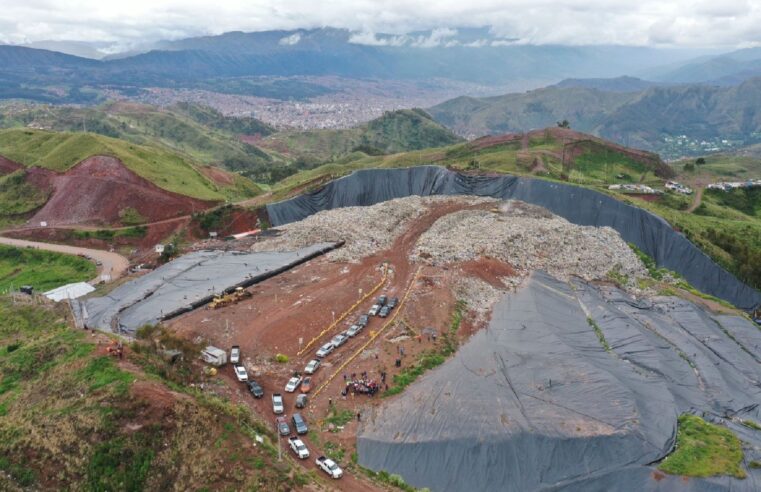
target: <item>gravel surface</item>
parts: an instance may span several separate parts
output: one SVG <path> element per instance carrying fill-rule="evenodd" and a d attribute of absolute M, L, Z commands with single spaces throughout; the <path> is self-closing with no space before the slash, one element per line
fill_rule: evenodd
<path fill-rule="evenodd" d="M 439 196 L 427 197 L 413 196 L 388 201 L 365 207 L 349 207 L 319 212 L 303 220 L 279 228 L 282 232 L 281 236 L 258 242 L 252 246 L 252 251 L 277 250 L 290 250 L 321 242 L 347 241 L 345 246 L 328 254 L 328 258 L 335 261 L 357 262 L 366 257 L 390 247 L 395 239 L 404 232 L 406 224 L 421 215 L 432 206 L 453 202 L 472 204 L 493 202 L 498 204 L 498 200 L 475 197 L 449 197 Z"/>

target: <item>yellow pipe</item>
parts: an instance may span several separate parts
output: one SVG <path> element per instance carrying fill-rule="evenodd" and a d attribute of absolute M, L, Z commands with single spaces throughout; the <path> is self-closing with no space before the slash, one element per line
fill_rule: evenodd
<path fill-rule="evenodd" d="M 338 318 L 334 321 L 325 329 L 307 343 L 297 354 L 299 357 L 324 335 L 333 329 L 357 308 L 362 303 L 366 300 L 382 287 L 387 278 L 387 273 L 388 269 L 387 265 L 384 265 L 383 272 L 383 276 L 380 282 L 368 292 Z"/>

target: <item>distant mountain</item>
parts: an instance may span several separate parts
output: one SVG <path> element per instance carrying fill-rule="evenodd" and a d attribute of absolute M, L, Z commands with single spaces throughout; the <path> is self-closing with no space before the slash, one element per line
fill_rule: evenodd
<path fill-rule="evenodd" d="M 423 80 L 439 78 L 495 85 L 522 80 L 554 80 L 583 77 L 613 77 L 691 58 L 692 52 L 641 47 L 522 45 L 495 36 L 485 29 L 437 30 L 398 35 L 361 33 L 340 29 L 325 28 L 321 29 L 247 33 L 237 32 L 155 44 L 159 49 L 131 56 L 96 60 L 13 46 L 0 46 L 0 88 L 5 88 L 4 97 L 28 97 L 65 102 L 85 102 L 82 87 L 181 87 L 211 89 L 222 88 L 226 93 L 239 90 L 256 95 L 263 88 L 236 83 L 246 77 L 321 76 L 325 75 L 358 78 L 402 79 Z M 283 87 L 280 92 L 286 95 L 293 87 Z"/>
<path fill-rule="evenodd" d="M 471 137 L 492 134 L 519 132 L 553 125 L 559 121 L 566 120 L 570 121 L 574 129 L 585 132 L 594 132 L 600 123 L 617 108 L 636 97 L 638 93 L 611 92 L 594 89 L 573 87 L 567 88 L 549 87 L 523 93 L 518 93 L 486 98 L 459 97 L 430 108 L 429 112 L 437 121 L 450 128 L 460 135 Z"/>
<path fill-rule="evenodd" d="M 583 88 L 614 92 L 639 92 L 651 87 L 658 85 L 658 83 L 644 80 L 635 77 L 625 76 L 613 78 L 568 79 L 565 79 L 553 86 L 560 88 Z"/>
<path fill-rule="evenodd" d="M 341 130 L 317 130 L 277 133 L 259 143 L 266 149 L 281 152 L 299 159 L 313 162 L 321 162 L 353 152 L 363 152 L 370 155 L 379 155 L 451 145 L 464 140 L 432 119 L 428 113 L 419 109 L 389 111 L 382 116 L 356 128 Z"/>
<path fill-rule="evenodd" d="M 29 48 L 40 49 L 58 52 L 79 57 L 94 59 L 102 59 L 111 51 L 115 49 L 114 44 L 104 42 L 96 43 L 76 41 L 66 41 L 44 40 L 21 45 Z"/>
<path fill-rule="evenodd" d="M 750 78 L 761 76 L 761 48 L 748 48 L 709 58 L 701 58 L 697 60 L 688 62 L 677 67 L 658 74 L 653 78 L 660 81 L 679 83 L 708 83 L 720 85 L 736 85 Z"/>
<path fill-rule="evenodd" d="M 658 87 L 647 90 L 634 99 L 612 111 L 596 130 L 600 135 L 632 146 L 653 149 L 661 148 L 666 144 L 663 137 L 684 135 L 693 140 L 707 141 L 712 140 L 737 140 L 739 145 L 747 145 L 761 141 L 761 78 L 755 78 L 733 87 L 694 85 L 671 87 Z"/>
<path fill-rule="evenodd" d="M 737 87 L 724 87 L 700 85 L 653 87 L 640 92 L 628 93 L 576 87 L 562 88 L 557 86 L 538 90 L 489 98 L 456 98 L 429 109 L 435 119 L 459 134 L 472 137 L 481 135 L 523 131 L 550 125 L 567 119 L 574 129 L 591 133 L 630 146 L 662 152 L 667 158 L 703 153 L 761 142 L 761 78 L 748 80 Z"/>

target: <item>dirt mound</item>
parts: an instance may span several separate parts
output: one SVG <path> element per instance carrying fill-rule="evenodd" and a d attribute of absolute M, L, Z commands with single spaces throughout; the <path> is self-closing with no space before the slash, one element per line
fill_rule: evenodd
<path fill-rule="evenodd" d="M 234 184 L 234 178 L 232 174 L 221 169 L 216 167 L 210 166 L 204 166 L 199 168 L 200 172 L 215 183 L 219 185 L 226 186 L 230 186 Z"/>
<path fill-rule="evenodd" d="M 24 167 L 20 164 L 10 160 L 0 155 L 0 175 L 4 175 L 9 174 L 19 169 Z"/>
<path fill-rule="evenodd" d="M 154 222 L 185 215 L 210 207 L 213 203 L 192 198 L 163 190 L 129 170 L 117 158 L 106 156 L 93 156 L 81 162 L 62 175 L 41 169 L 30 169 L 28 176 L 30 182 L 43 189 L 52 188 L 52 195 L 48 201 L 30 221 L 35 224 L 45 220 L 50 225 L 122 225 L 122 217 L 126 210 L 132 209 L 146 222 Z"/>

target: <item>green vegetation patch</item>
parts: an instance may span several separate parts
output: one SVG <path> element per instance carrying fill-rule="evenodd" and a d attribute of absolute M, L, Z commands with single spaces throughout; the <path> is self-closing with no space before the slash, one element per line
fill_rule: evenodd
<path fill-rule="evenodd" d="M 0 291 L 8 291 L 12 287 L 17 290 L 21 285 L 31 285 L 40 293 L 68 283 L 90 280 L 96 275 L 96 267 L 92 262 L 76 256 L 27 248 L 19 248 L 0 245 Z"/>
<path fill-rule="evenodd" d="M 590 317 L 588 317 L 587 320 L 588 323 L 593 329 L 598 338 L 601 345 L 606 351 L 610 352 L 611 348 L 604 335 L 604 334 L 598 324 Z"/>
<path fill-rule="evenodd" d="M 48 198 L 48 193 L 28 183 L 26 177 L 26 172 L 23 170 L 17 170 L 10 174 L 0 177 L 0 217 L 16 216 L 28 214 L 43 206 Z"/>
<path fill-rule="evenodd" d="M 122 229 L 109 229 L 87 230 L 72 230 L 68 231 L 70 238 L 80 240 L 95 239 L 105 241 L 112 241 L 119 238 L 141 238 L 145 236 L 148 229 L 144 226 L 135 226 Z"/>
<path fill-rule="evenodd" d="M 399 394 L 419 377 L 426 372 L 444 363 L 448 357 L 456 351 L 458 343 L 457 340 L 457 333 L 461 324 L 466 308 L 466 303 L 461 300 L 456 303 L 449 329 L 439 339 L 440 347 L 435 350 L 425 351 L 414 365 L 393 376 L 393 386 L 383 393 L 384 397 Z"/>
<path fill-rule="evenodd" d="M 726 475 L 738 478 L 746 478 L 746 471 L 742 468 L 743 454 L 740 440 L 728 429 L 705 421 L 701 418 L 693 415 L 686 414 L 679 417 L 676 447 L 675 451 L 664 459 L 658 469 L 671 474 L 698 477 L 706 477 L 720 475 Z"/>

